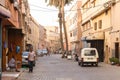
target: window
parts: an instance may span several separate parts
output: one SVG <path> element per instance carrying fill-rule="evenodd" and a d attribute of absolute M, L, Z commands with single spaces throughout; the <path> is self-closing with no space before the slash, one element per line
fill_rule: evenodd
<path fill-rule="evenodd" d="M 96 0 L 94 0 L 92 2 L 94 8 L 96 5 Z"/>
<path fill-rule="evenodd" d="M 70 37 L 72 37 L 72 31 L 70 34 Z"/>
<path fill-rule="evenodd" d="M 82 28 L 83 32 L 85 29 L 85 27 L 84 29 L 85 25 L 84 24 Z"/>
<path fill-rule="evenodd" d="M 58 28 L 56 26 L 55 30 L 56 34 L 58 32 Z"/>
<path fill-rule="evenodd" d="M 97 22 L 95 22 L 94 25 L 94 30 L 97 30 Z"/>
<path fill-rule="evenodd" d="M 86 29 L 86 24 L 84 24 L 83 27 L 83 31 L 87 30 Z"/>
<path fill-rule="evenodd" d="M 90 21 L 86 23 L 86 29 L 89 29 L 91 27 L 90 22 Z"/>
<path fill-rule="evenodd" d="M 99 22 L 99 29 L 103 28 L 102 27 L 102 20 L 99 20 L 98 24 Z"/>
<path fill-rule="evenodd" d="M 108 10 L 106 10 L 105 13 L 106 16 L 108 14 Z"/>
<path fill-rule="evenodd" d="M 96 55 L 96 51 L 94 50 L 85 50 L 85 54 L 83 55 L 88 56 L 95 56 Z"/>
<path fill-rule="evenodd" d="M 88 24 L 89 28 L 91 28 L 91 23 L 89 21 Z"/>
<path fill-rule="evenodd" d="M 86 31 L 88 28 L 88 22 L 84 25 L 86 25 Z"/>
<path fill-rule="evenodd" d="M 73 36 L 76 36 L 77 34 L 77 30 L 76 28 L 73 32 Z"/>

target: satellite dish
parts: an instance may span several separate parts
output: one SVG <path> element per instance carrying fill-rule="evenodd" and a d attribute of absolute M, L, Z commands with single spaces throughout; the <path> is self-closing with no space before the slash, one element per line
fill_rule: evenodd
<path fill-rule="evenodd" d="M 108 8 L 109 7 L 109 3 L 105 3 L 103 4 L 104 8 Z"/>

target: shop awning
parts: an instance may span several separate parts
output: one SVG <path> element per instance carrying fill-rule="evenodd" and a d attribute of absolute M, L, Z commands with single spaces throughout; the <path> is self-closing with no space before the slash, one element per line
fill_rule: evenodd
<path fill-rule="evenodd" d="M 0 14 L 2 17 L 9 18 L 11 15 L 10 11 L 5 8 L 1 6 L 0 7 Z"/>
<path fill-rule="evenodd" d="M 8 29 L 12 31 L 13 32 L 21 34 L 24 36 L 26 34 L 23 33 L 21 28 L 9 27 Z"/>
<path fill-rule="evenodd" d="M 82 37 L 81 38 L 82 41 L 87 40 L 103 40 L 104 38 L 104 32 L 99 32 L 97 33 L 92 33 L 91 35 L 87 35 Z"/>

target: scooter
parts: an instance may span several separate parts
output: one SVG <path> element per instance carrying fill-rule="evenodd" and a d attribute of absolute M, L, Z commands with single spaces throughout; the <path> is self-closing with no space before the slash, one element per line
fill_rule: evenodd
<path fill-rule="evenodd" d="M 67 57 L 67 59 L 70 59 L 68 60 L 72 59 L 72 55 L 70 54 L 68 54 Z"/>
<path fill-rule="evenodd" d="M 74 57 L 75 61 L 78 61 L 78 55 L 76 53 Z"/>

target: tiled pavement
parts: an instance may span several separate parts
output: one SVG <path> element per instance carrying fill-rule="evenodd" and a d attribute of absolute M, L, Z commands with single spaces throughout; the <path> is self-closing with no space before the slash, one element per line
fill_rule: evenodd
<path fill-rule="evenodd" d="M 5 76 L 1 78 L 3 79 L 1 80 L 15 80 L 17 78 Z"/>
<path fill-rule="evenodd" d="M 27 68 L 21 76 L 20 74 L 20 77 L 16 80 L 120 80 L 120 67 L 108 65 L 109 64 L 100 63 L 98 67 L 82 67 L 78 66 L 78 65 L 75 61 L 71 60 L 62 59 L 61 60 L 60 55 L 53 55 L 49 56 L 46 56 L 38 58 L 36 66 L 34 67 L 34 71 L 33 73 L 29 73 Z"/>
<path fill-rule="evenodd" d="M 23 71 L 24 73 L 24 69 L 21 69 L 20 72 L 13 72 L 15 71 L 11 72 L 2 72 L 2 79 L 0 80 L 16 80 L 22 73 Z"/>

